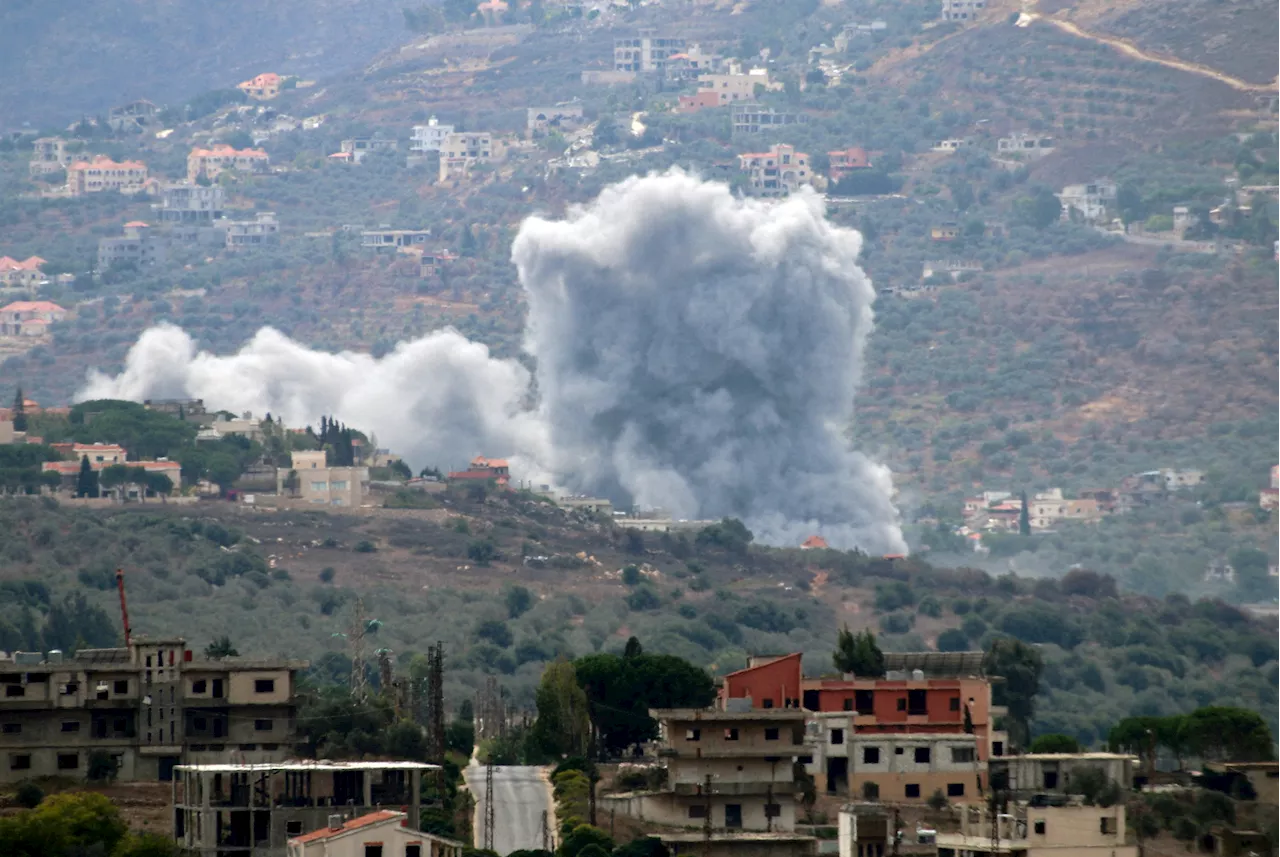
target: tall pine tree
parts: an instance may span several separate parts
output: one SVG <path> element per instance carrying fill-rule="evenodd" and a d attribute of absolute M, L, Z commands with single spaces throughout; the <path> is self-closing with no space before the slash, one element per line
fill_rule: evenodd
<path fill-rule="evenodd" d="M 92 469 L 88 457 L 84 456 L 81 461 L 81 465 L 77 480 L 76 497 L 97 497 L 99 493 L 98 482 L 98 474 Z"/>
<path fill-rule="evenodd" d="M 1029 516 L 1029 506 L 1025 490 L 1021 492 L 1021 506 L 1019 518 L 1019 531 L 1020 535 L 1027 536 L 1031 535 L 1031 530 Z"/>

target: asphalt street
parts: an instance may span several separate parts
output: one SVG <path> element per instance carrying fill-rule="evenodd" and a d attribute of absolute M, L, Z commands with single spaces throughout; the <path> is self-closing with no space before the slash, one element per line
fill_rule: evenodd
<path fill-rule="evenodd" d="M 522 849 L 539 849 L 543 847 L 543 812 L 548 813 L 548 823 L 554 836 L 554 818 L 551 814 L 550 791 L 539 767 L 529 766 L 495 766 L 493 779 L 494 831 L 493 849 L 501 856 Z M 486 789 L 485 767 L 474 762 L 463 771 L 469 789 L 476 800 L 475 824 L 475 848 L 483 847 Z"/>

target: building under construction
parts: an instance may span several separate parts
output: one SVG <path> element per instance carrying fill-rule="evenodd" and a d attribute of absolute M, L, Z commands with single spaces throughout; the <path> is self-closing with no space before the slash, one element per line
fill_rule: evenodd
<path fill-rule="evenodd" d="M 16 652 L 0 660 L 0 784 L 47 776 L 82 778 L 87 775 L 90 755 L 100 752 L 110 755 L 119 780 L 169 780 L 176 765 L 226 761 L 273 762 L 296 756 L 296 676 L 309 665 L 303 660 L 197 657 L 181 638 L 151 639 L 130 637 L 125 648 L 83 649 L 70 658 L 59 652 Z"/>
<path fill-rule="evenodd" d="M 384 807 L 407 812 L 407 819 L 420 819 L 423 772 L 436 770 L 436 765 L 402 761 L 336 762 L 306 760 L 271 764 L 214 764 L 177 766 L 173 788 L 174 834 L 177 845 L 186 853 L 211 857 L 283 857 L 287 852 L 289 839 L 333 826 Z"/>

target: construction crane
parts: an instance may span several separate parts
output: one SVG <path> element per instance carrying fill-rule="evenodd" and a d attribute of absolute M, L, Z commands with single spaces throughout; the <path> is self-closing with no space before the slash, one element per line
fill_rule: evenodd
<path fill-rule="evenodd" d="M 131 644 L 131 627 L 128 615 L 124 579 L 124 573 L 122 568 L 117 568 L 116 573 L 116 580 L 119 596 L 125 642 L 127 648 Z"/>

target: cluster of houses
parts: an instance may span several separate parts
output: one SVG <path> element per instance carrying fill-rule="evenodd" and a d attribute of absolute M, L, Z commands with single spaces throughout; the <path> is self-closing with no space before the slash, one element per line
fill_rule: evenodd
<path fill-rule="evenodd" d="M 1075 498 L 1066 498 L 1060 488 L 1053 488 L 1027 496 L 1025 505 L 1029 527 L 1034 531 L 1049 531 L 1062 521 L 1093 523 L 1110 514 L 1121 514 L 1165 500 L 1174 493 L 1204 484 L 1205 473 L 1199 470 L 1163 468 L 1126 476 L 1116 489 L 1095 489 L 1080 491 Z M 957 532 L 974 540 L 976 550 L 980 545 L 980 534 L 992 532 L 1015 532 L 1019 530 L 1023 512 L 1023 499 L 1012 492 L 996 490 L 965 498 L 962 511 L 964 526 Z"/>

